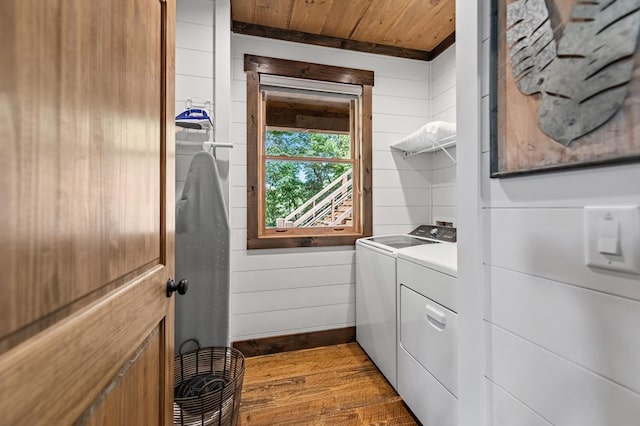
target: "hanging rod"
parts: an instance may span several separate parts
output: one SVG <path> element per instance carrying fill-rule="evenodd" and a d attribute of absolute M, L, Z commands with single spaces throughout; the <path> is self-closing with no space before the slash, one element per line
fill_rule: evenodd
<path fill-rule="evenodd" d="M 212 148 L 233 148 L 234 144 L 233 143 L 213 142 L 198 142 L 180 141 L 176 141 L 176 146 L 199 146 L 204 150 L 208 150 Z"/>
<path fill-rule="evenodd" d="M 423 153 L 434 152 L 440 150 L 442 150 L 449 158 L 455 165 L 457 162 L 447 150 L 447 148 L 451 147 L 456 145 L 456 135 L 453 135 L 438 142 L 427 148 L 414 151 L 404 151 L 402 156 L 406 159 L 415 155 Z"/>
<path fill-rule="evenodd" d="M 221 148 L 233 148 L 233 143 L 213 142 L 204 142 L 202 145 L 203 149 L 220 147 Z"/>

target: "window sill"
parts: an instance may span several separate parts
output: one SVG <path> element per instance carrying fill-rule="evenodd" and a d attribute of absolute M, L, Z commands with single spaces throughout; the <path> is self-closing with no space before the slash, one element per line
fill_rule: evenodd
<path fill-rule="evenodd" d="M 315 235 L 270 235 L 247 239 L 247 249 L 295 248 L 298 247 L 315 247 L 338 246 L 354 245 L 356 240 L 366 236 L 362 233 L 351 233 L 340 233 L 340 235 L 327 234 Z"/>

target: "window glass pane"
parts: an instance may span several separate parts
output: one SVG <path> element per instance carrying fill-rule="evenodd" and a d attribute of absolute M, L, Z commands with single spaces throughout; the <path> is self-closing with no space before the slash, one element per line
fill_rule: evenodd
<path fill-rule="evenodd" d="M 352 226 L 352 164 L 297 161 L 287 161 L 267 160 L 266 165 L 266 187 L 265 226 L 269 228 L 298 227 Z"/>
<path fill-rule="evenodd" d="M 347 159 L 351 158 L 351 148 L 350 135 L 321 133 L 302 132 L 266 130 L 266 154 L 275 156 L 279 155 L 283 155 L 295 157 L 305 157 L 338 158 Z"/>

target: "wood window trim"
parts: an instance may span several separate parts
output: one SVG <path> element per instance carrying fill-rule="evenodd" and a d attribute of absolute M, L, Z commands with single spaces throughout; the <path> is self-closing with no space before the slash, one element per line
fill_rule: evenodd
<path fill-rule="evenodd" d="M 372 89 L 374 82 L 374 73 L 370 71 L 250 55 L 245 55 L 244 61 L 247 83 L 247 249 L 284 248 L 351 245 L 358 239 L 372 234 Z M 355 214 L 359 217 L 361 232 L 343 231 L 334 231 L 340 235 L 323 233 L 319 234 L 317 229 L 296 229 L 296 235 L 263 232 L 264 212 L 260 204 L 261 185 L 265 171 L 259 159 L 258 151 L 261 147 L 261 131 L 264 127 L 264 115 L 261 110 L 260 81 L 260 74 L 271 74 L 281 76 L 359 85 L 362 87 L 360 119 L 361 145 L 362 149 L 357 151 L 356 156 L 359 177 L 358 188 L 354 188 L 354 192 L 361 192 L 360 205 Z"/>
<path fill-rule="evenodd" d="M 296 61 L 245 54 L 244 61 L 244 70 L 247 72 L 255 72 L 261 74 L 268 74 L 289 77 L 323 81 L 357 85 L 364 86 L 374 86 L 374 73 L 371 71 Z"/>

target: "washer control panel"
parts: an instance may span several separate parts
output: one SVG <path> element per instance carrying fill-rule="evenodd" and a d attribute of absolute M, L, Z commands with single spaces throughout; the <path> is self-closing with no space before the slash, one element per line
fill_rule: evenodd
<path fill-rule="evenodd" d="M 420 225 L 415 229 L 408 234 L 412 235 L 425 238 L 429 238 L 441 241 L 454 243 L 457 242 L 457 232 L 456 228 L 442 226 Z"/>

